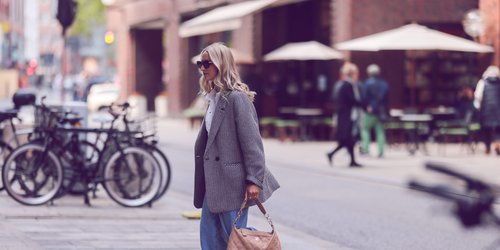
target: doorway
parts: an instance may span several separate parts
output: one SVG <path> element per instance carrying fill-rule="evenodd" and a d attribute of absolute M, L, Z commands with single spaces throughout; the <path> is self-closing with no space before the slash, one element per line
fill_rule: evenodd
<path fill-rule="evenodd" d="M 164 84 L 162 80 L 162 62 L 164 54 L 163 41 L 163 30 L 159 29 L 138 29 L 131 31 L 135 39 L 135 67 L 136 71 L 135 73 L 136 91 L 145 96 L 147 100 L 147 111 L 153 111 L 155 106 L 154 100 L 156 96 L 164 90 Z"/>

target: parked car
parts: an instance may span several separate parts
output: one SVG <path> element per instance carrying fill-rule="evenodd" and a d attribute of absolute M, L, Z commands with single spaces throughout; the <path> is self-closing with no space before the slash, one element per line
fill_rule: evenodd
<path fill-rule="evenodd" d="M 83 85 L 83 94 L 82 98 L 85 102 L 90 92 L 90 89 L 95 85 L 110 83 L 114 82 L 111 78 L 104 76 L 92 76 L 94 77 L 90 77 Z"/>
<path fill-rule="evenodd" d="M 87 105 L 90 112 L 94 112 L 100 110 L 105 107 L 118 100 L 120 92 L 119 88 L 115 83 L 107 82 L 109 83 L 96 84 L 90 87 L 89 92 L 87 98 Z"/>

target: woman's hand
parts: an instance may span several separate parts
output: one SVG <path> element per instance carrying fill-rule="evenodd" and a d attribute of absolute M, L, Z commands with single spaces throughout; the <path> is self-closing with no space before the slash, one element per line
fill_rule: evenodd
<path fill-rule="evenodd" d="M 248 200 L 255 200 L 259 198 L 260 189 L 257 185 L 253 184 L 248 184 L 246 188 L 245 198 Z"/>

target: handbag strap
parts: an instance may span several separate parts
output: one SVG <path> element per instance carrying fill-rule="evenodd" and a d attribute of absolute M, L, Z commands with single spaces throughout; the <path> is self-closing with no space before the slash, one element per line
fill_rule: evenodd
<path fill-rule="evenodd" d="M 262 214 L 263 214 L 270 225 L 272 229 L 272 232 L 270 233 L 274 232 L 274 226 L 271 219 L 269 215 L 262 204 L 259 199 L 253 199 L 253 200 L 258 207 Z M 245 198 L 242 203 L 239 211 L 238 212 L 237 216 L 234 221 L 233 223 L 233 227 L 236 227 L 236 224 L 240 217 L 241 217 L 243 209 L 245 208 L 248 200 L 245 196 Z"/>

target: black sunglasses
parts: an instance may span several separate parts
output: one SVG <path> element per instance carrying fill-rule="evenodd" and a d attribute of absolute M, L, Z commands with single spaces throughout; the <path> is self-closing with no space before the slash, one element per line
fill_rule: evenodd
<path fill-rule="evenodd" d="M 199 69 L 201 69 L 202 65 L 205 69 L 208 69 L 213 62 L 208 60 L 205 60 L 201 61 L 197 61 L 196 63 Z"/>

